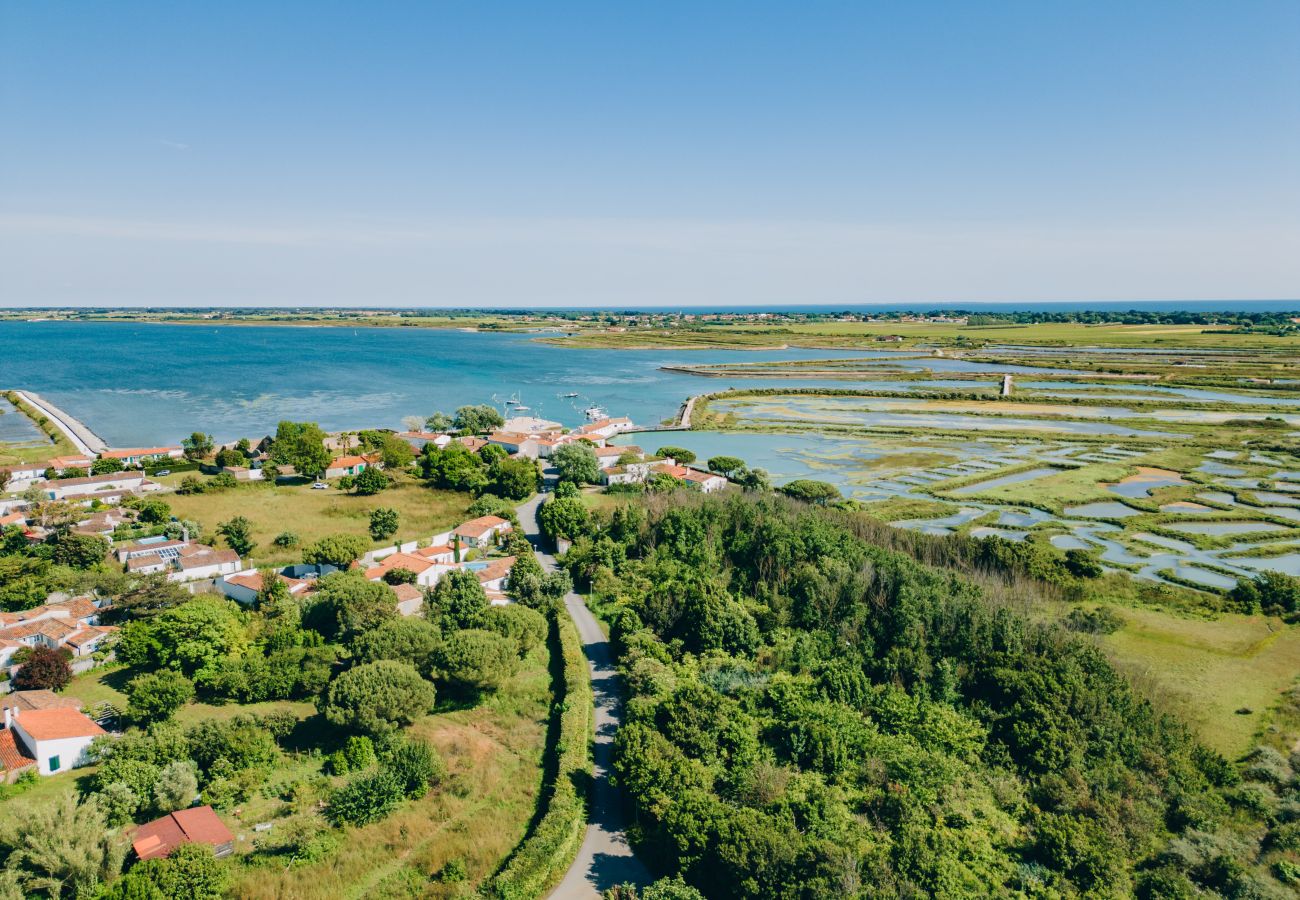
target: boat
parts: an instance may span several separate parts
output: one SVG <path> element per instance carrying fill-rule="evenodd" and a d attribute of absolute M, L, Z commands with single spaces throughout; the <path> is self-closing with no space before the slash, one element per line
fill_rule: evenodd
<path fill-rule="evenodd" d="M 587 419 L 593 421 L 608 417 L 607 413 L 601 406 L 594 405 L 583 411 Z"/>
<path fill-rule="evenodd" d="M 530 407 L 526 406 L 521 403 L 516 405 L 514 411 L 517 412 L 526 411 L 530 411 Z"/>
<path fill-rule="evenodd" d="M 578 392 L 570 392 L 562 395 L 565 398 L 575 398 L 579 396 Z"/>

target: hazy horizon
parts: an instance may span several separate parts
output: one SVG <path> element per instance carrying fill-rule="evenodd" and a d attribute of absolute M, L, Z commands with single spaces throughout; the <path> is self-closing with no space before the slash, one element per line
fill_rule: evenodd
<path fill-rule="evenodd" d="M 194 306 L 608 307 L 997 302 L 1095 302 L 1216 297 L 1250 300 L 1300 296 L 1300 5 L 1284 2 L 1051 5 L 936 2 L 895 7 L 842 4 L 600 4 L 587 1 L 532 8 L 493 4 L 228 4 L 179 9 L 151 4 L 0 4 L 0 306 Z"/>

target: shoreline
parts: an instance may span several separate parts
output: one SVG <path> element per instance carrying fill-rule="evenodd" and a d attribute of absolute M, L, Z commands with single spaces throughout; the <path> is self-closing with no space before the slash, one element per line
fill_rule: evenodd
<path fill-rule="evenodd" d="M 92 457 L 107 449 L 108 444 L 83 423 L 35 393 L 24 390 L 15 390 L 14 393 L 30 406 L 44 415 L 63 433 L 79 452 Z"/>

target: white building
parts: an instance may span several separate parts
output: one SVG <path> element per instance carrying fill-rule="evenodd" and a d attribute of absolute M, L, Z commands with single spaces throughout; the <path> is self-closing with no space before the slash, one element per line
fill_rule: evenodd
<path fill-rule="evenodd" d="M 88 751 L 93 739 L 107 733 L 99 725 L 76 709 L 60 708 L 22 711 L 16 708 L 6 708 L 5 713 L 5 727 L 11 730 L 16 743 L 26 754 L 35 760 L 39 775 L 50 775 L 91 763 Z"/>

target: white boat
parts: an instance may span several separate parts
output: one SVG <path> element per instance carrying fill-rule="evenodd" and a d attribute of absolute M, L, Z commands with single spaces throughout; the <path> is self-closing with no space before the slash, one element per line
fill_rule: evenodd
<path fill-rule="evenodd" d="M 608 417 L 606 411 L 600 406 L 593 405 L 585 410 L 584 413 L 587 419 L 593 421 Z"/>

